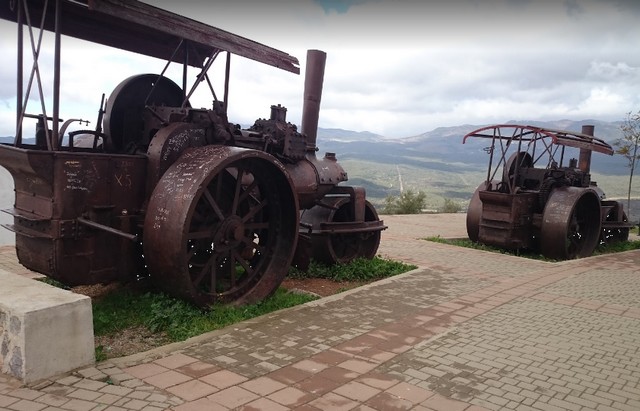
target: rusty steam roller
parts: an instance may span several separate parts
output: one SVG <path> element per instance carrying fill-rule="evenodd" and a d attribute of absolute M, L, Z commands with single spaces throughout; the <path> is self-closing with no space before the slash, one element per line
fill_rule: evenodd
<path fill-rule="evenodd" d="M 508 124 L 484 127 L 469 133 L 463 138 L 463 143 L 470 138 L 488 139 L 489 145 L 485 149 L 489 156 L 487 178 L 478 186 L 470 202 L 466 221 L 468 236 L 473 241 L 510 250 L 528 249 L 552 259 L 563 260 L 591 256 L 598 244 L 626 241 L 631 227 L 621 202 L 605 199 L 604 191 L 591 180 L 590 169 L 592 152 L 613 155 L 613 149 L 607 142 L 593 136 L 594 126 L 583 126 L 581 133 L 523 125 Z"/>
<path fill-rule="evenodd" d="M 17 124 L 14 143 L 0 145 L 0 164 L 11 172 L 15 185 L 15 205 L 8 211 L 15 221 L 5 227 L 15 232 L 18 260 L 26 267 L 69 285 L 104 283 L 133 279 L 145 272 L 165 292 L 204 307 L 217 303 L 245 304 L 261 300 L 276 291 L 294 260 L 303 267 L 313 258 L 330 263 L 375 256 L 384 226 L 361 188 L 341 185 L 348 177 L 332 152 L 317 158 L 316 140 L 326 54 L 317 50 L 308 51 L 301 129 L 286 121 L 286 107 L 272 105 L 269 119 L 259 119 L 247 130 L 229 122 L 227 115 L 231 55 L 237 55 L 299 75 L 298 59 L 276 49 L 138 1 L 100 0 L 17 0 L 0 4 L 0 18 L 16 22 L 18 27 Z M 100 105 L 95 128 L 65 132 L 74 119 L 61 119 L 61 42 L 64 35 L 167 61 L 162 73 L 136 75 L 123 80 Z M 53 85 L 43 85 L 39 61 L 42 31 L 54 32 Z M 51 110 L 42 102 L 39 113 L 27 112 L 27 103 L 36 87 L 43 101 L 43 89 L 53 89 Z M 212 108 L 193 108 L 189 101 L 198 86 L 209 88 L 213 101 Z M 223 92 L 216 94 L 208 72 L 217 59 L 223 60 Z M 165 75 L 170 62 L 181 65 L 183 73 L 180 86 Z M 35 141 L 26 137 L 25 124 L 35 122 Z M 35 61 L 27 71 L 24 55 L 28 48 Z M 190 85 L 188 73 L 195 68 L 197 75 Z"/>

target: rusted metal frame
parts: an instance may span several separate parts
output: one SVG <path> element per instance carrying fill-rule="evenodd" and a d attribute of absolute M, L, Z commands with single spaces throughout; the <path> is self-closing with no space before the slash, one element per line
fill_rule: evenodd
<path fill-rule="evenodd" d="M 184 44 L 183 51 L 183 59 L 182 82 L 183 102 L 180 108 L 184 108 L 185 104 L 187 100 L 186 94 L 187 86 L 188 62 L 189 62 L 189 52 L 188 41 Z"/>
<path fill-rule="evenodd" d="M 563 130 L 559 130 L 530 126 L 510 125 L 499 125 L 487 126 L 476 130 L 469 133 L 463 138 L 463 144 L 468 137 L 480 137 L 491 138 L 492 135 L 482 134 L 482 132 L 490 129 L 501 128 L 510 128 L 519 127 L 528 130 L 522 134 L 523 137 L 532 133 L 537 133 L 551 138 L 554 144 L 565 145 L 572 147 L 588 149 L 610 155 L 614 152 L 610 145 L 603 140 L 583 133 L 573 132 L 568 132 Z"/>
<path fill-rule="evenodd" d="M 139 240 L 138 235 L 129 233 L 116 229 L 112 227 L 108 226 L 86 219 L 82 217 L 78 217 L 76 220 L 77 222 L 90 227 L 118 236 L 122 237 L 135 242 Z"/>
<path fill-rule="evenodd" d="M 498 124 L 500 125 L 495 125 L 483 127 L 479 129 L 473 131 L 464 136 L 463 140 L 463 144 L 465 143 L 467 138 L 472 137 L 488 138 L 492 138 L 495 134 L 495 129 L 499 129 L 520 128 L 524 131 L 521 132 L 521 138 L 526 141 L 530 139 L 524 137 L 537 132 L 547 135 L 555 141 L 558 139 L 553 133 L 548 130 L 538 127 L 510 124 Z M 482 134 L 482 132 L 487 130 L 494 130 L 494 134 Z"/>
<path fill-rule="evenodd" d="M 553 157 L 553 154 L 551 149 L 553 146 L 553 140 L 551 144 L 548 144 L 545 138 L 543 137 L 539 137 L 541 138 L 536 138 L 535 142 L 536 141 L 541 141 L 544 146 L 541 153 L 537 157 L 533 157 L 533 164 L 536 164 L 541 159 L 543 155 L 547 154 L 551 157 Z"/>
<path fill-rule="evenodd" d="M 386 228 L 382 221 L 362 221 L 360 222 L 324 222 L 319 224 L 320 228 L 309 230 L 309 234 L 343 234 L 366 233 L 381 231 Z"/>
<path fill-rule="evenodd" d="M 204 78 L 207 78 L 207 82 L 208 80 L 207 73 L 213 63 L 217 57 L 220 52 L 220 49 L 215 49 L 211 54 L 204 65 L 201 69 L 201 71 L 198 75 L 191 88 L 185 97 L 182 106 L 183 109 L 186 105 L 187 101 L 188 101 Z M 184 89 L 182 90 L 186 90 L 186 83 Z M 184 65 L 185 69 L 188 66 Z M 210 81 L 209 83 L 210 87 L 211 85 Z M 215 100 L 215 92 L 214 95 Z"/>
<path fill-rule="evenodd" d="M 18 46 L 17 55 L 17 66 L 16 111 L 16 130 L 14 140 L 14 146 L 18 146 L 22 144 L 22 123 L 23 119 L 22 112 L 23 82 L 23 33 L 22 10 L 21 0 L 20 0 L 12 5 L 17 8 L 17 28 L 18 26 L 17 39 Z"/>
<path fill-rule="evenodd" d="M 548 129 L 546 130 L 552 133 L 556 133 L 559 142 L 557 143 L 577 148 L 584 148 L 611 155 L 613 151 L 612 147 L 605 141 L 597 137 L 586 134 L 583 132 L 573 132 L 569 133 L 565 131 L 561 130 Z"/>
<path fill-rule="evenodd" d="M 491 180 L 492 180 L 491 173 L 492 165 L 495 149 L 495 135 L 492 139 L 490 149 L 490 156 L 488 166 L 487 174 L 486 187 L 489 188 Z"/>
<path fill-rule="evenodd" d="M 48 117 L 47 115 L 38 62 L 43 33 L 44 33 L 44 24 L 46 16 L 46 11 L 48 0 L 45 0 L 45 6 L 43 12 L 37 45 L 34 42 L 33 27 L 31 23 L 30 14 L 28 8 L 27 0 L 23 0 L 22 3 L 24 7 L 24 15 L 29 33 L 30 41 L 32 50 L 33 64 L 26 92 L 20 114 L 19 121 L 19 130 L 17 130 L 17 134 L 22 134 L 22 127 L 34 78 L 35 76 L 40 97 L 41 107 L 43 113 L 45 125 L 44 129 L 45 133 L 47 146 L 48 150 L 52 150 L 51 142 L 51 138 L 48 127 Z"/>
<path fill-rule="evenodd" d="M 532 158 L 533 159 L 537 158 L 536 157 L 536 153 L 537 143 L 538 139 L 533 139 L 532 144 L 533 142 L 532 154 L 531 152 Z M 535 159 L 533 162 L 534 166 L 535 164 Z M 529 144 L 531 145 L 531 141 Z"/>
<path fill-rule="evenodd" d="M 509 193 L 515 193 L 516 183 L 518 179 L 518 177 L 519 171 L 523 161 L 525 161 L 523 157 L 519 162 L 517 162 L 514 172 L 514 178 L 508 180 L 509 188 Z M 522 148 L 522 138 L 517 138 L 518 144 L 517 152 L 520 153 Z M 521 133 L 520 137 L 522 137 L 523 129 L 520 129 Z M 515 136 L 516 130 L 515 132 L 514 130 L 514 138 Z M 515 159 L 518 160 L 518 157 Z M 506 162 L 505 165 L 506 167 Z"/>
<path fill-rule="evenodd" d="M 208 75 L 208 71 L 211 65 L 215 60 L 219 54 L 222 50 L 217 48 L 216 51 L 212 53 L 213 59 L 209 62 L 207 67 L 204 71 L 204 77 L 209 87 L 209 89 L 213 97 L 215 102 L 219 101 L 216 94 L 213 86 Z M 194 48 L 193 51 L 199 61 L 204 61 L 198 52 L 198 50 Z M 183 108 L 187 100 L 186 98 L 183 104 Z M 199 80 L 196 84 L 198 84 L 203 80 Z M 195 85 L 193 90 L 195 92 Z M 186 90 L 186 85 L 184 89 Z"/>
<path fill-rule="evenodd" d="M 227 56 L 225 68 L 225 74 L 224 95 L 224 112 L 227 113 L 228 105 L 229 90 L 230 76 L 230 66 L 231 54 L 228 50 L 227 52 Z"/>
<path fill-rule="evenodd" d="M 508 151 L 513 137 L 507 138 L 506 143 L 502 142 L 506 139 L 502 136 L 502 131 L 498 127 L 498 139 L 500 143 L 500 158 L 494 169 L 493 175 L 491 177 L 490 181 L 494 179 L 498 171 L 501 166 L 506 166 L 506 154 Z"/>
<path fill-rule="evenodd" d="M 177 46 L 174 50 L 172 55 L 165 65 L 158 77 L 163 77 L 166 72 L 167 71 L 169 66 L 175 57 L 177 53 L 183 45 L 185 41 L 184 39 L 180 39 L 180 40 Z M 150 91 L 145 100 L 144 105 L 147 106 L 148 101 L 150 97 L 153 93 L 158 83 L 159 82 L 156 82 Z"/>
<path fill-rule="evenodd" d="M 205 76 L 205 78 L 215 102 L 217 102 L 219 101 L 212 84 L 208 75 L 207 73 Z"/>
<path fill-rule="evenodd" d="M 299 74 L 298 59 L 285 53 L 262 44 L 171 12 L 154 7 L 138 1 L 108 0 L 88 0 L 89 10 L 98 12 L 104 15 L 111 16 L 130 23 L 136 26 L 148 28 L 152 31 L 190 40 L 204 48 L 215 47 L 266 64 L 288 71 Z M 144 55 L 144 51 L 136 51 Z"/>
<path fill-rule="evenodd" d="M 60 27 L 61 13 L 60 0 L 55 0 L 55 10 L 54 53 L 53 103 L 53 117 L 51 141 L 49 144 L 54 151 L 58 149 L 59 145 L 59 124 L 60 94 L 61 60 L 61 38 Z"/>
<path fill-rule="evenodd" d="M 550 168 L 553 162 L 556 161 L 557 165 L 562 168 L 562 160 L 564 148 L 566 146 L 560 145 L 555 145 L 552 153 L 550 153 L 549 159 L 547 164 L 547 168 Z M 558 151 L 562 148 L 561 155 L 561 159 L 559 163 L 556 160 Z"/>

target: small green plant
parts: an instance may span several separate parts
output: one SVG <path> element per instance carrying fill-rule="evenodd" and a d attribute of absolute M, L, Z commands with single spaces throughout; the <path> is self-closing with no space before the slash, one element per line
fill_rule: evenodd
<path fill-rule="evenodd" d="M 385 205 L 383 211 L 384 214 L 419 214 L 426 206 L 426 193 L 420 190 L 416 193 L 411 190 L 406 190 L 398 197 L 390 195 L 385 198 Z"/>
<path fill-rule="evenodd" d="M 108 358 L 106 352 L 105 354 L 104 346 L 100 345 L 99 345 L 95 347 L 95 358 L 96 362 L 99 362 L 104 361 Z"/>
<path fill-rule="evenodd" d="M 444 203 L 441 209 L 440 210 L 441 213 L 457 213 L 461 211 L 462 210 L 462 206 L 458 203 L 451 199 L 445 197 L 444 202 Z"/>
<path fill-rule="evenodd" d="M 301 279 L 308 278 L 320 278 L 332 280 L 338 282 L 352 281 L 359 282 L 368 282 L 400 274 L 411 270 L 417 268 L 416 266 L 378 257 L 374 257 L 373 259 L 359 258 L 347 264 L 343 264 L 327 265 L 313 261 L 311 263 L 308 270 L 305 272 L 292 267 L 289 272 L 289 277 Z"/>
<path fill-rule="evenodd" d="M 57 288 L 68 290 L 70 289 L 70 287 L 54 279 L 48 277 L 44 277 L 42 278 L 38 278 L 37 280 Z"/>

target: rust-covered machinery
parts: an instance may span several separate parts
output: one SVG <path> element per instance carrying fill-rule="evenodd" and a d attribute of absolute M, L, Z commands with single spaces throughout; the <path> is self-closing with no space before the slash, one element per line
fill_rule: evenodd
<path fill-rule="evenodd" d="M 375 256 L 384 226 L 361 188 L 338 185 L 348 178 L 332 153 L 316 158 L 316 138 L 326 54 L 315 50 L 308 51 L 301 129 L 286 121 L 286 107 L 272 105 L 269 119 L 259 119 L 247 130 L 227 120 L 230 60 L 232 54 L 299 74 L 298 59 L 285 53 L 173 13 L 134 0 L 4 0 L 0 6 L 0 17 L 18 24 L 17 127 L 14 144 L 0 144 L 0 164 L 11 172 L 15 185 L 15 206 L 8 211 L 15 219 L 8 227 L 15 232 L 17 256 L 24 266 L 70 285 L 125 281 L 147 272 L 163 290 L 201 306 L 217 303 L 246 303 L 265 298 L 279 286 L 294 260 L 303 267 L 311 257 L 330 263 Z M 95 128 L 65 132 L 73 121 L 60 119 L 60 67 L 62 34 L 165 60 L 183 65 L 181 87 L 163 73 L 137 75 L 122 81 L 101 105 Z M 50 113 L 42 102 L 40 114 L 27 113 L 27 101 L 38 91 L 41 102 L 45 88 L 38 63 L 43 30 L 54 32 L 53 105 Z M 192 108 L 189 101 L 197 85 L 209 86 L 214 103 L 211 109 Z M 208 73 L 215 59 L 223 57 L 224 92 L 219 100 Z M 27 120 L 36 122 L 35 142 L 24 137 Z M 36 61 L 29 72 L 25 72 L 24 44 Z M 190 67 L 198 71 L 192 86 L 187 82 Z"/>
<path fill-rule="evenodd" d="M 627 240 L 631 225 L 619 201 L 605 200 L 604 192 L 590 178 L 591 155 L 593 151 L 610 155 L 614 154 L 611 146 L 604 141 L 593 136 L 594 126 L 584 126 L 581 133 L 530 126 L 509 124 L 484 127 L 469 133 L 463 138 L 463 144 L 469 137 L 489 139 L 490 144 L 485 150 L 489 155 L 489 165 L 486 179 L 478 187 L 471 199 L 467 215 L 467 232 L 472 241 L 511 250 L 529 249 L 550 258 L 563 260 L 590 256 L 599 244 Z"/>

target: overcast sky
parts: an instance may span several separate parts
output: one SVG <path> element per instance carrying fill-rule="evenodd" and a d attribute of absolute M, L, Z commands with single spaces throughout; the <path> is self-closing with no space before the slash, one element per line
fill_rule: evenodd
<path fill-rule="evenodd" d="M 280 49 L 299 58 L 304 73 L 306 49 L 319 49 L 328 52 L 320 123 L 321 127 L 369 131 L 389 137 L 411 137 L 441 126 L 497 123 L 512 120 L 622 120 L 627 112 L 640 110 L 640 0 L 441 0 L 437 1 L 377 0 L 182 1 L 146 0 L 146 2 Z M 123 79 L 133 74 L 162 71 L 164 62 L 106 48 L 63 40 L 62 118 L 81 117 L 95 121 L 101 93 L 109 93 Z M 258 117 L 268 117 L 271 103 L 288 106 L 288 121 L 300 124 L 303 77 L 241 58 L 232 59 L 232 73 L 229 118 L 234 123 L 250 124 Z M 0 21 L 0 53 L 4 60 L 0 67 L 0 135 L 13 135 L 15 119 L 15 24 Z M 210 101 L 199 95 L 191 105 L 209 107 Z M 29 111 L 40 112 L 35 105 Z"/>

